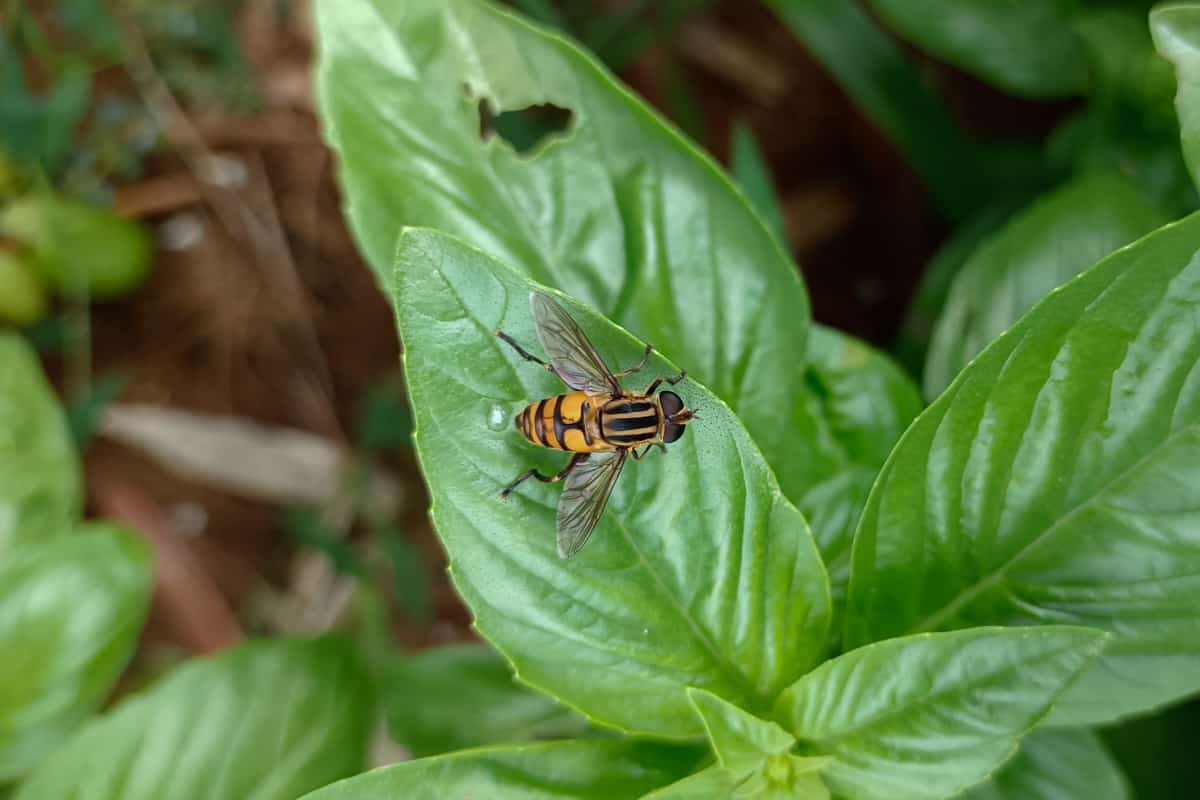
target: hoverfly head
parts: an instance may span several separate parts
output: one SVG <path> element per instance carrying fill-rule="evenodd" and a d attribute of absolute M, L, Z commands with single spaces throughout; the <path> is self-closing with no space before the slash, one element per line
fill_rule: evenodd
<path fill-rule="evenodd" d="M 687 408 L 680 397 L 672 391 L 662 391 L 659 395 L 659 402 L 664 418 L 663 443 L 671 443 L 679 439 L 686 429 L 686 425 L 696 416 L 696 410 Z"/>

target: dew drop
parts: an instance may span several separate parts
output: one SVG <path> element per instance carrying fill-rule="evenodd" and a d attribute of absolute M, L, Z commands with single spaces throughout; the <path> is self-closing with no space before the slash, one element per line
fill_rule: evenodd
<path fill-rule="evenodd" d="M 505 410 L 500 404 L 494 404 L 489 411 L 488 420 L 488 427 L 494 431 L 503 431 L 507 425 L 508 415 Z"/>
<path fill-rule="evenodd" d="M 644 637 L 648 637 L 649 635 L 649 629 L 648 627 L 644 627 L 642 632 Z"/>

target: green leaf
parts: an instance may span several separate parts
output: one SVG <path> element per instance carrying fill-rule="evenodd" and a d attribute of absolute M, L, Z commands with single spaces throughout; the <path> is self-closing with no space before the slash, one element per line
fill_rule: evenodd
<path fill-rule="evenodd" d="M 784 217 L 768 165 L 751 128 L 743 121 L 737 121 L 734 126 L 732 138 L 731 172 L 752 207 L 758 212 L 769 228 L 785 246 L 788 240 Z"/>
<path fill-rule="evenodd" d="M 857 3 L 840 0 L 767 0 L 767 5 L 781 18 L 815 57 L 828 70 L 860 110 L 894 142 L 923 180 L 939 210 L 950 219 L 968 218 L 986 203 L 994 202 L 994 192 L 980 184 L 1001 186 L 1028 180 L 1028 154 L 1020 149 L 985 147 L 974 141 L 956 125 L 930 87 L 891 39 L 872 20 Z"/>
<path fill-rule="evenodd" d="M 395 241 L 401 225 L 432 226 L 458 235 L 534 280 L 565 291 L 654 343 L 662 355 L 684 367 L 745 419 L 788 496 L 794 499 L 823 474 L 805 443 L 804 380 L 796 354 L 805 352 L 810 307 L 795 265 L 720 169 L 620 85 L 593 60 L 565 40 L 479 0 L 415 0 L 402 4 L 376 0 L 321 0 L 316 9 L 320 44 L 318 89 L 325 134 L 337 153 L 348 216 L 363 251 L 385 285 L 390 284 Z M 523 157 L 498 138 L 480 139 L 480 103 L 493 113 L 550 103 L 574 114 L 567 132 Z"/>
<path fill-rule="evenodd" d="M 477 749 L 383 767 L 306 795 L 302 800 L 444 800 L 448 798 L 499 800 L 604 800 L 637 796 L 686 774 L 699 758 L 695 748 L 628 741 L 589 740 L 531 744 Z"/>
<path fill-rule="evenodd" d="M 980 243 L 996 231 L 1008 218 L 1010 210 L 1002 205 L 985 209 L 960 225 L 939 248 L 927 264 L 908 308 L 892 352 L 899 363 L 912 375 L 921 377 L 935 324 L 941 316 L 954 279 Z"/>
<path fill-rule="evenodd" d="M 761 719 L 707 691 L 689 687 L 687 691 L 688 698 L 702 722 L 720 766 L 738 775 L 744 775 L 757 768 L 770 756 L 786 753 L 795 742 L 795 738 L 773 722 Z"/>
<path fill-rule="evenodd" d="M 0 557 L 0 688 L 0 784 L 26 773 L 100 705 L 133 652 L 150 603 L 152 576 L 149 553 L 140 540 L 114 524 L 91 524 L 74 534 L 39 543 L 28 543 Z"/>
<path fill-rule="evenodd" d="M 116 400 L 129 384 L 130 376 L 123 373 L 111 373 L 97 377 L 88 387 L 85 394 L 70 404 L 66 412 L 68 424 L 73 440 L 77 447 L 85 449 L 100 426 L 102 416 L 107 408 Z"/>
<path fill-rule="evenodd" d="M 987 344 L 1010 327 L 1042 297 L 1100 259 L 1167 222 L 1163 213 L 1144 199 L 1130 180 L 1115 174 L 1080 177 L 1022 211 L 978 247 L 955 278 L 933 335 L 924 374 L 925 395 L 934 399 Z"/>
<path fill-rule="evenodd" d="M 703 731 L 683 693 L 686 686 L 705 688 L 753 712 L 819 660 L 826 643 L 829 602 L 824 568 L 803 518 L 783 496 L 759 452 L 729 408 L 695 381 L 683 382 L 675 389 L 702 416 L 669 451 L 629 464 L 588 546 L 568 563 L 557 557 L 554 512 L 560 489 L 531 481 L 505 502 L 498 497 L 500 488 L 530 465 L 549 473 L 562 467 L 562 455 L 529 446 L 513 427 L 512 418 L 526 403 L 564 390 L 549 372 L 523 360 L 492 334 L 497 328 L 537 349 L 528 296 L 539 288 L 476 250 L 434 231 L 409 230 L 400 239 L 394 293 L 416 426 L 417 449 L 432 496 L 432 516 L 449 555 L 455 584 L 474 613 L 479 630 L 515 664 L 521 678 L 602 721 L 628 730 L 673 737 L 698 735 Z M 611 364 L 635 363 L 644 345 L 582 305 L 566 299 L 566 307 Z M 637 380 L 678 373 L 678 368 L 655 354 Z"/>
<path fill-rule="evenodd" d="M 780 695 L 775 716 L 800 739 L 800 752 L 832 757 L 821 769 L 822 778 L 835 794 L 860 800 L 916 800 L 947 797 L 983 779 L 1012 753 L 1020 736 L 1042 717 L 1058 695 L 1088 666 L 1104 643 L 1104 633 L 1081 628 L 1048 626 L 1022 629 L 986 628 L 892 639 L 855 650 L 825 663 Z"/>
<path fill-rule="evenodd" d="M 1129 800 L 1130 794 L 1124 775 L 1096 735 L 1088 731 L 1072 730 L 1037 730 L 1022 739 L 1018 754 L 988 781 L 962 795 L 963 800 Z"/>
<path fill-rule="evenodd" d="M 733 797 L 735 791 L 746 782 L 746 778 L 722 767 L 713 765 L 643 796 L 641 800 L 719 800 Z"/>
<path fill-rule="evenodd" d="M 391 736 L 418 758 L 476 746 L 536 739 L 565 738 L 583 734 L 589 726 L 585 719 L 542 694 L 516 683 L 511 667 L 491 648 L 482 644 L 459 644 L 429 649 L 413 655 L 395 658 L 384 669 L 379 691 Z"/>
<path fill-rule="evenodd" d="M 47 292 L 28 255 L 16 251 L 0 250 L 0 322 L 26 326 L 36 322 L 46 315 L 48 307 Z"/>
<path fill-rule="evenodd" d="M 1200 627 L 1195 614 L 1200 592 L 1200 503 L 1194 488 L 1200 481 L 1200 331 L 1194 320 L 1200 293 L 1200 215 L 1193 215 L 1115 253 L 1047 297 L 979 355 L 907 431 L 881 472 L 856 533 L 845 640 L 851 646 L 904 633 L 984 624 L 1077 623 L 1116 634 L 1098 663 L 1059 703 L 1053 720 L 1061 724 L 1095 723 L 1146 710 L 1200 689 Z"/>
<path fill-rule="evenodd" d="M 810 483 L 797 504 L 812 528 L 828 570 L 836 606 L 841 606 L 849 576 L 851 538 L 870 488 L 894 444 L 923 407 L 916 385 L 887 357 L 854 337 L 823 326 L 813 325 L 809 341 L 809 363 L 805 376 L 809 389 L 810 415 L 820 423 L 811 445 L 828 459 L 824 479 Z"/>
<path fill-rule="evenodd" d="M 1200 786 L 1200 764 L 1195 757 L 1200 744 L 1200 699 L 1192 699 L 1153 715 L 1137 717 L 1104 731 L 1104 740 L 1132 786 L 1132 795 L 1139 800 L 1179 800 L 1179 789 Z"/>
<path fill-rule="evenodd" d="M 1087 62 L 1082 48 L 1071 27 L 1072 17 L 1079 5 L 1078 0 L 913 0 L 870 0 L 870 5 L 891 28 L 933 56 L 963 69 L 1011 93 L 1032 98 L 1052 98 L 1078 94 L 1086 88 L 1088 79 Z"/>
<path fill-rule="evenodd" d="M 67 424 L 52 390 L 43 375 L 39 361 L 29 345 L 18 335 L 0 333 L 0 558 L 13 545 L 22 541 L 35 541 L 67 531 L 74 525 L 80 514 L 82 498 L 80 469 Z"/>
<path fill-rule="evenodd" d="M 279 639 L 249 643 L 217 658 L 189 661 L 141 693 L 124 700 L 72 736 L 22 784 L 14 800 L 60 800 L 79 796 L 95 800 L 199 800 L 288 800 L 362 769 L 372 709 L 367 678 L 351 643 L 335 638 L 310 640 Z"/>
<path fill-rule="evenodd" d="M 1174 65 L 1178 87 L 1175 104 L 1179 120 L 1183 153 L 1194 183 L 1200 189 L 1200 4 L 1189 3 L 1155 8 L 1150 15 L 1150 26 L 1154 43 L 1159 53 Z"/>

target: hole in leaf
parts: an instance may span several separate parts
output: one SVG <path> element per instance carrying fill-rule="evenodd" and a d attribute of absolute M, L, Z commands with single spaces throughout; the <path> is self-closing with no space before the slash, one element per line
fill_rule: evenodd
<path fill-rule="evenodd" d="M 520 109 L 495 113 L 487 98 L 479 101 L 480 136 L 485 140 L 496 135 L 506 142 L 521 156 L 542 148 L 552 138 L 562 135 L 571 125 L 573 114 L 571 110 L 550 104 L 540 104 Z"/>

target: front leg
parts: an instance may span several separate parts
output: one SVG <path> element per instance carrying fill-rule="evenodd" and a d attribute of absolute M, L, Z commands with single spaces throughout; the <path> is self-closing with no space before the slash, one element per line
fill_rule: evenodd
<path fill-rule="evenodd" d="M 521 474 L 503 489 L 500 494 L 502 499 L 506 499 L 519 484 L 532 477 L 544 483 L 555 483 L 564 479 L 578 464 L 587 459 L 588 453 L 575 453 L 560 472 L 551 476 L 543 475 L 536 470 L 532 468 Z"/>
<path fill-rule="evenodd" d="M 655 379 L 646 389 L 643 394 L 648 396 L 652 394 L 664 381 L 672 385 L 676 384 L 683 380 L 688 373 L 684 370 L 674 377 L 660 377 Z"/>

